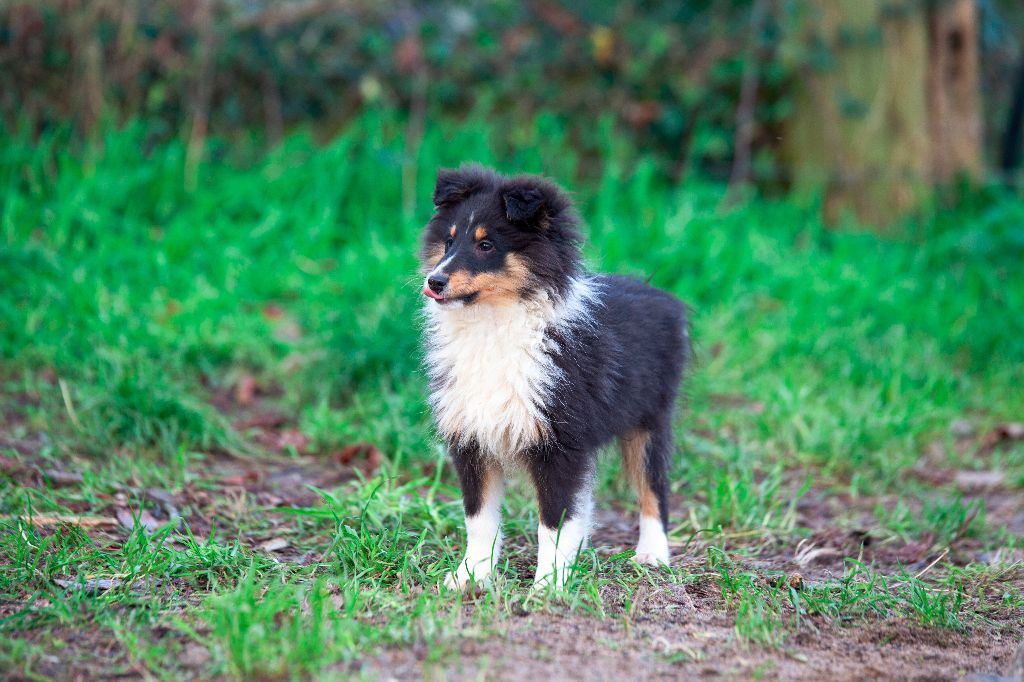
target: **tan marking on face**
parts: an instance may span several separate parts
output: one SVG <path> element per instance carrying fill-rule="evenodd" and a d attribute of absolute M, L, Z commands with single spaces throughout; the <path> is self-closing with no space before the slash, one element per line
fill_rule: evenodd
<path fill-rule="evenodd" d="M 476 228 L 474 233 L 474 237 L 476 241 L 480 241 L 487 237 L 487 231 L 485 226 L 481 225 Z"/>
<path fill-rule="evenodd" d="M 449 233 L 452 238 L 456 237 L 457 229 L 456 225 L 452 225 L 449 232 Z"/>
<path fill-rule="evenodd" d="M 444 246 L 440 244 L 433 244 L 424 250 L 423 255 L 423 264 L 422 271 L 425 275 L 430 273 L 444 257 L 445 253 Z"/>
<path fill-rule="evenodd" d="M 660 514 L 657 497 L 648 484 L 646 469 L 646 451 L 650 438 L 650 432 L 643 430 L 634 430 L 629 432 L 620 439 L 625 471 L 637 493 L 642 516 L 660 518 Z"/>
<path fill-rule="evenodd" d="M 529 280 L 529 271 L 521 257 L 515 254 L 509 254 L 506 258 L 504 270 L 496 272 L 488 272 L 472 275 L 460 270 L 450 274 L 445 296 L 455 298 L 477 293 L 476 301 L 484 301 L 497 304 L 512 304 L 519 300 L 521 292 L 527 287 Z"/>

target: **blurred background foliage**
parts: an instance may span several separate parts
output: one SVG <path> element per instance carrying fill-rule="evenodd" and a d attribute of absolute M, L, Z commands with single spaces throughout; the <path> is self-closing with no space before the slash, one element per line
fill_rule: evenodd
<path fill-rule="evenodd" d="M 278 141 L 294 126 L 310 127 L 325 142 L 368 108 L 401 112 L 413 149 L 427 118 L 454 123 L 482 115 L 504 134 L 495 144 L 514 150 L 537 117 L 548 117 L 580 156 L 579 173 L 596 179 L 609 134 L 621 139 L 615 154 L 653 160 L 660 175 L 676 183 L 691 174 L 725 180 L 734 172 L 739 138 L 748 177 L 769 188 L 786 187 L 793 175 L 780 149 L 787 119 L 793 115 L 795 93 L 810 69 L 830 69 L 826 45 L 798 40 L 801 0 L 702 0 L 686 2 L 480 2 L 382 3 L 365 0 L 142 0 L 7 0 L 0 5 L 0 113 L 8 128 L 27 128 L 34 135 L 72 122 L 78 140 L 93 135 L 104 125 L 142 118 L 155 142 L 180 135 L 197 155 L 209 135 L 233 139 L 232 150 L 260 148 Z M 980 0 L 977 6 L 985 128 L 984 149 L 991 168 L 1002 157 L 1017 71 L 1024 73 L 1021 45 L 1024 5 L 1017 0 Z M 750 128 L 741 135 L 744 88 L 748 90 Z M 881 3 L 883 12 L 909 6 L 906 1 Z M 922 8 L 946 0 L 916 0 Z"/>

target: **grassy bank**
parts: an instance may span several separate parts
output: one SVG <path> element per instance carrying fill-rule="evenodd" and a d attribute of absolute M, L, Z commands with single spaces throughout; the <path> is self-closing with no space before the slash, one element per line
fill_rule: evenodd
<path fill-rule="evenodd" d="M 428 129 L 415 157 L 388 118 L 367 117 L 323 148 L 298 134 L 264 157 L 244 161 L 214 143 L 199 166 L 189 166 L 183 145 L 149 146 L 141 125 L 110 133 L 83 153 L 67 153 L 59 133 L 35 142 L 14 134 L 0 142 L 0 510 L 0 626 L 9 636 L 0 657 L 8 667 L 54 673 L 47 657 L 64 647 L 88 659 L 81 629 L 114 643 L 113 665 L 166 677 L 212 674 L 317 673 L 331 666 L 364 672 L 396 645 L 411 646 L 441 667 L 458 658 L 461 639 L 485 639 L 521 611 L 628 620 L 636 591 L 713 584 L 712 607 L 732 620 L 736 641 L 782 647 L 796 631 L 894 618 L 956 630 L 1021 628 L 1020 520 L 1014 515 L 1024 488 L 1024 447 L 1008 426 L 1024 412 L 1024 202 L 985 189 L 883 237 L 857 227 L 826 229 L 812 208 L 760 198 L 722 209 L 722 189 L 695 182 L 667 188 L 642 161 L 628 163 L 611 142 L 599 183 L 577 187 L 573 152 L 560 146 L 558 124 L 544 119 L 518 132 L 521 156 L 494 158 L 486 125 Z M 587 262 L 595 269 L 648 276 L 692 305 L 699 356 L 679 421 L 672 538 L 683 558 L 668 574 L 636 569 L 621 546 L 597 536 L 570 598 L 495 589 L 470 604 L 435 589 L 461 543 L 459 501 L 426 413 L 418 355 L 419 299 L 414 252 L 420 227 L 427 219 L 435 169 L 472 159 L 510 171 L 544 171 L 573 189 L 588 227 Z M 511 555 L 503 579 L 513 586 L 529 578 L 535 513 L 525 487 L 509 501 Z M 353 471 L 353 480 L 330 480 L 309 499 L 291 500 L 268 463 L 267 452 L 305 467 Z M 806 585 L 787 587 L 795 556 L 812 546 L 833 548 L 831 573 L 800 562 Z M 633 509 L 610 457 L 601 473 L 603 499 L 613 512 Z M 80 528 L 52 521 L 58 515 L 121 521 Z M 828 533 L 861 534 L 859 547 L 828 539 Z"/>

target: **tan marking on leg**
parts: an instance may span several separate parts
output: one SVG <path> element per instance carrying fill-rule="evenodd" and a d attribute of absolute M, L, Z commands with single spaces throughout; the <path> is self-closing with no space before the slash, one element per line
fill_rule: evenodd
<path fill-rule="evenodd" d="M 457 232 L 457 228 L 456 225 L 452 225 L 449 232 L 451 237 L 455 237 Z"/>
<path fill-rule="evenodd" d="M 485 226 L 479 225 L 476 229 L 474 233 L 474 238 L 478 241 L 483 239 L 487 237 L 487 231 Z"/>
<path fill-rule="evenodd" d="M 660 518 L 660 514 L 657 497 L 648 484 L 646 468 L 646 449 L 651 436 L 648 431 L 638 429 L 629 432 L 620 438 L 621 447 L 626 474 L 637 493 L 642 516 Z"/>

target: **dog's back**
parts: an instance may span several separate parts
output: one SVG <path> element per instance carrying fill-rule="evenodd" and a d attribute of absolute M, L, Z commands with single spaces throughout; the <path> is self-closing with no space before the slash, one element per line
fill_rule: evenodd
<path fill-rule="evenodd" d="M 579 433 L 564 438 L 570 442 L 575 440 L 582 449 L 601 447 L 611 438 L 639 428 L 652 429 L 671 416 L 677 392 L 690 352 L 685 306 L 673 296 L 630 277 L 611 275 L 593 275 L 589 284 L 598 293 L 588 321 L 576 325 L 574 339 L 562 345 L 558 362 L 566 376 L 562 396 L 572 396 L 571 414 L 555 416 L 552 421 Z"/>

